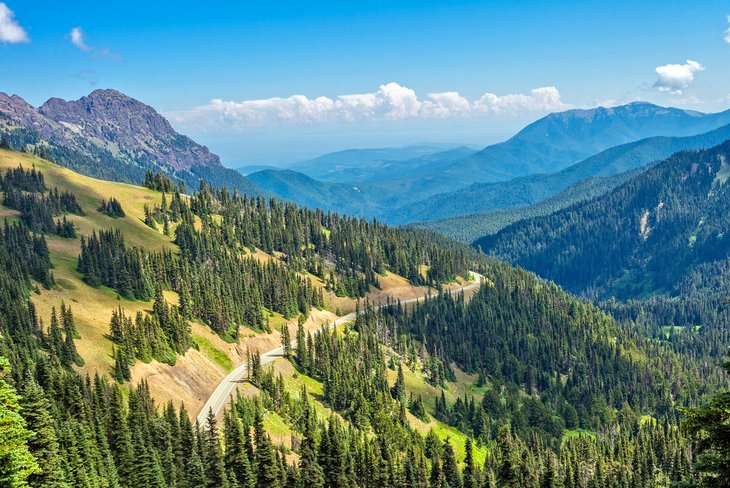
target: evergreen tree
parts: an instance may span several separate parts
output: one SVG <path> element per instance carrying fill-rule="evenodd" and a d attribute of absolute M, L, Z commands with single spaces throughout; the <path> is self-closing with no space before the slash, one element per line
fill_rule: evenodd
<path fill-rule="evenodd" d="M 716 396 L 704 406 L 694 409 L 686 409 L 684 412 L 686 416 L 683 426 L 689 433 L 697 438 L 697 445 L 698 459 L 696 468 L 701 475 L 701 486 L 716 487 L 726 487 L 730 485 L 730 392 L 725 392 Z M 730 374 L 730 361 L 723 363 L 723 368 Z"/>
<path fill-rule="evenodd" d="M 38 462 L 40 470 L 28 477 L 28 484 L 33 487 L 65 488 L 70 486 L 66 481 L 62 465 L 63 459 L 59 452 L 59 446 L 54 425 L 54 421 L 51 411 L 51 404 L 46 397 L 41 387 L 31 378 L 27 378 L 25 387 L 22 392 L 22 414 L 27 424 L 27 428 L 34 433 L 28 443 L 29 450 Z"/>
<path fill-rule="evenodd" d="M 305 372 L 307 372 L 309 368 L 309 356 L 307 348 L 307 338 L 306 338 L 303 326 L 304 323 L 300 316 L 297 327 L 296 346 L 297 353 L 296 356 L 297 362 L 301 369 Z"/>
<path fill-rule="evenodd" d="M 512 437 L 508 427 L 503 427 L 499 435 L 498 444 L 500 463 L 497 475 L 497 482 L 499 487 L 513 488 L 520 487 L 519 460 L 520 451 L 516 443 Z"/>
<path fill-rule="evenodd" d="M 465 453 L 463 475 L 463 488 L 478 488 L 477 474 L 475 471 L 472 443 L 471 439 L 467 437 L 465 444 Z"/>
<path fill-rule="evenodd" d="M 257 488 L 277 488 L 279 479 L 278 467 L 274 450 L 270 439 L 263 429 L 263 418 L 260 409 L 256 409 L 255 420 L 255 441 L 256 445 L 255 458 L 255 468 L 257 480 Z"/>
<path fill-rule="evenodd" d="M 311 422 L 307 422 L 303 440 L 300 446 L 300 454 L 299 469 L 303 487 L 320 488 L 325 488 L 325 480 L 322 468 L 318 462 L 316 453 L 318 448 L 315 443 L 314 434 Z"/>
<path fill-rule="evenodd" d="M 6 382 L 5 377 L 9 372 L 9 364 L 6 358 L 0 356 L 0 440 L 0 482 L 0 486 L 17 487 L 25 486 L 28 477 L 39 471 L 38 463 L 29 450 L 29 442 L 34 434 L 26 428 L 26 422 L 20 414 L 19 396 L 11 385 Z"/>
<path fill-rule="evenodd" d="M 206 421 L 206 426 L 203 437 L 204 444 L 203 449 L 204 456 L 203 461 L 208 488 L 226 488 L 228 483 L 220 439 L 216 425 L 216 420 L 211 408 L 208 414 Z"/>
<path fill-rule="evenodd" d="M 461 488 L 462 483 L 454 451 L 449 439 L 448 438 L 443 442 L 442 465 L 443 477 L 450 488 Z"/>
<path fill-rule="evenodd" d="M 402 363 L 399 362 L 396 382 L 392 389 L 392 394 L 393 398 L 402 403 L 405 401 L 405 382 L 403 370 Z"/>
<path fill-rule="evenodd" d="M 288 324 L 283 324 L 281 327 L 281 338 L 282 346 L 285 358 L 289 359 L 291 356 L 291 341 Z"/>

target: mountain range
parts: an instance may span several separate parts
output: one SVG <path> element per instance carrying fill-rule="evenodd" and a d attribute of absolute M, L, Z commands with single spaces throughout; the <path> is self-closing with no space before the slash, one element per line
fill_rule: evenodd
<path fill-rule="evenodd" d="M 393 172 L 400 173 L 406 168 L 410 168 L 412 162 L 420 162 L 424 158 L 438 153 L 449 152 L 455 149 L 461 150 L 457 157 L 463 157 L 477 152 L 475 149 L 457 145 L 447 144 L 424 143 L 400 147 L 394 147 L 351 149 L 330 153 L 311 159 L 290 165 L 287 169 L 303 173 L 313 178 L 324 181 L 347 183 L 352 182 L 377 181 L 388 175 L 392 177 Z"/>
<path fill-rule="evenodd" d="M 709 148 L 730 139 L 730 124 L 708 132 L 692 136 L 678 137 L 656 136 L 610 148 L 555 173 L 530 175 L 496 183 L 476 183 L 456 192 L 435 195 L 422 201 L 401 208 L 398 217 L 400 222 L 426 221 L 478 213 L 520 208 L 537 204 L 553 197 L 564 191 L 577 196 L 581 193 L 587 197 L 594 196 L 595 188 L 602 187 L 608 182 L 607 177 L 647 167 L 668 157 L 677 151 Z M 593 183 L 585 184 L 589 177 Z M 575 201 L 562 200 L 569 204 Z"/>
<path fill-rule="evenodd" d="M 672 486 L 703 479 L 702 444 L 681 419 L 728 387 L 728 378 L 716 365 L 727 350 L 730 311 L 725 303 L 730 280 L 730 127 L 724 114 L 708 115 L 642 104 L 550 115 L 502 145 L 477 152 L 467 147 L 357 150 L 318 159 L 326 182 L 296 171 L 264 169 L 246 177 L 222 166 L 217 155 L 174 130 L 154 109 L 113 90 L 100 90 L 76 101 L 50 100 L 37 109 L 15 96 L 0 96 L 0 213 L 0 398 L 0 436 L 11 447 L 0 458 L 0 486 L 320 487 L 625 487 Z M 469 246 L 430 231 L 340 215 L 333 207 L 372 217 L 373 210 L 393 220 L 462 212 L 467 208 L 494 208 L 486 220 L 502 227 Z M 235 198 L 225 188 L 263 195 L 256 182 L 280 198 Z M 431 195 L 436 188 L 459 184 L 473 179 L 473 186 Z M 452 224 L 477 229 L 481 213 Z M 117 182 L 143 179 L 145 187 Z"/>
<path fill-rule="evenodd" d="M 0 132 L 13 147 L 32 150 L 87 175 L 129 182 L 142 182 L 146 170 L 161 171 L 196 187 L 200 178 L 219 184 L 225 182 L 231 187 L 252 194 L 261 192 L 240 174 L 222 166 L 220 159 L 207 148 L 176 132 L 165 118 L 149 106 L 115 90 L 104 88 L 72 102 L 53 97 L 37 109 L 18 96 L 0 93 Z"/>
<path fill-rule="evenodd" d="M 673 143 L 681 147 L 682 142 L 650 141 L 636 147 L 625 145 L 641 140 L 657 137 L 685 137 L 699 135 L 730 124 L 730 111 L 713 114 L 657 106 L 646 102 L 637 102 L 618 107 L 574 110 L 551 114 L 529 125 L 505 142 L 489 146 L 479 151 L 461 147 L 400 161 L 384 162 L 378 159 L 367 163 L 360 159 L 355 166 L 350 161 L 351 153 L 326 155 L 324 169 L 315 170 L 312 162 L 292 166 L 290 170 L 299 170 L 314 179 L 306 187 L 306 197 L 300 195 L 296 184 L 287 184 L 285 180 L 298 178 L 292 173 L 258 175 L 254 173 L 248 176 L 264 189 L 275 193 L 288 186 L 287 198 L 303 204 L 325 207 L 330 201 L 312 199 L 319 178 L 327 178 L 329 182 L 344 183 L 360 190 L 337 204 L 340 211 L 376 217 L 393 224 L 430 220 L 509 207 L 528 205 L 552 196 L 585 177 L 610 175 L 633 169 L 669 155 Z M 623 147 L 599 156 L 603 152 L 617 146 Z M 343 157 L 343 164 L 338 166 L 337 157 Z M 328 190 L 323 187 L 321 193 L 326 194 Z"/>

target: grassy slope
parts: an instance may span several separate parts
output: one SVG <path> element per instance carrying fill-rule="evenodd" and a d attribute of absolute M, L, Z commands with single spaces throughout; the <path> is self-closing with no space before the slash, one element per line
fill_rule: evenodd
<path fill-rule="evenodd" d="M 142 187 L 93 179 L 27 154 L 0 150 L 0 169 L 13 168 L 21 164 L 28 169 L 33 165 L 43 172 L 47 187 L 57 187 L 73 192 L 86 215 L 69 217 L 75 223 L 79 235 L 89 235 L 93 230 L 117 228 L 123 231 L 129 244 L 150 249 L 161 249 L 165 247 L 174 247 L 169 238 L 148 228 L 143 222 L 143 205 L 161 202 L 161 194 Z M 77 259 L 80 252 L 80 239 L 65 239 L 50 235 L 46 236 L 54 267 L 53 272 L 57 285 L 53 290 L 42 290 L 40 294 L 32 296 L 41 316 L 47 323 L 51 308 L 59 305 L 62 300 L 71 305 L 81 338 L 76 345 L 86 363 L 83 370 L 92 373 L 97 371 L 106 372 L 112 364 L 111 351 L 111 342 L 104 337 L 113 309 L 121 305 L 129 312 L 151 308 L 151 302 L 131 301 L 119 298 L 114 291 L 104 287 L 97 289 L 86 286 L 76 268 Z M 97 211 L 100 201 L 111 196 L 119 199 L 126 214 L 125 218 L 114 219 Z"/>
<path fill-rule="evenodd" d="M 0 150 L 0 171 L 22 165 L 27 168 L 34 166 L 42 172 L 49 188 L 57 187 L 73 192 L 86 215 L 69 217 L 77 227 L 78 235 L 89 235 L 93 230 L 118 228 L 124 233 L 128 244 L 154 250 L 165 248 L 177 249 L 169 238 L 143 224 L 143 205 L 161 203 L 161 193 L 142 187 L 90 178 L 31 155 L 12 151 Z M 96 289 L 85 284 L 76 269 L 77 258 L 80 252 L 80 239 L 64 239 L 48 234 L 47 239 L 54 267 L 53 272 L 57 285 L 51 290 L 42 289 L 32 297 L 44 322 L 48 323 L 51 307 L 58 307 L 62 300 L 71 306 L 81 338 L 76 341 L 77 347 L 85 362 L 82 372 L 106 374 L 112 365 L 112 345 L 106 336 L 112 311 L 120 305 L 129 313 L 151 309 L 151 302 L 132 301 L 121 298 L 113 290 L 103 287 Z M 206 394 L 230 369 L 244 360 L 246 349 L 265 351 L 280 344 L 279 327 L 288 322 L 278 314 L 270 312 L 269 321 L 274 332 L 270 334 L 258 334 L 246 329 L 242 330 L 243 339 L 240 344 L 227 344 L 201 323 L 192 323 L 192 331 L 200 351 L 191 350 L 172 367 L 154 362 L 147 365 L 139 363 L 133 368 L 134 380 L 147 379 L 153 392 L 161 402 L 168 399 L 185 402 L 190 412 L 194 413 Z M 382 290 L 373 290 L 370 300 L 378 304 L 388 295 L 404 299 L 424 295 L 428 290 L 423 287 L 412 287 L 400 276 L 388 274 L 381 279 Z M 335 318 L 334 311 L 345 314 L 355 309 L 355 300 L 326 294 L 327 311 L 315 311 L 307 324 L 307 329 L 315 330 L 325 322 Z M 113 219 L 97 211 L 101 199 L 113 196 L 119 200 L 126 214 L 125 218 Z M 17 218 L 17 211 L 0 206 L 0 217 Z M 165 292 L 169 303 L 176 303 L 177 297 L 173 292 Z M 254 256 L 263 260 L 274 258 L 257 250 Z M 291 320 L 288 324 L 293 337 L 295 332 L 296 320 Z M 311 277 L 319 285 L 324 286 L 317 278 Z"/>

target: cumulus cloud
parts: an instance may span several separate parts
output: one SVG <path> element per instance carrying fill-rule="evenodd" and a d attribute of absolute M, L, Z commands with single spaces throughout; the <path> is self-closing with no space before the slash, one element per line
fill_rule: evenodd
<path fill-rule="evenodd" d="M 16 21 L 14 13 L 8 7 L 5 3 L 0 2 L 0 43 L 16 43 L 29 42 L 29 38 L 26 32 L 20 24 Z"/>
<path fill-rule="evenodd" d="M 83 31 L 80 27 L 75 27 L 70 30 L 69 37 L 72 44 L 78 48 L 83 51 L 90 51 L 92 48 L 86 44 L 85 39 L 85 35 Z"/>
<path fill-rule="evenodd" d="M 527 112 L 559 110 L 569 108 L 562 100 L 558 89 L 554 87 L 535 88 L 526 94 L 509 94 L 500 96 L 493 93 L 487 93 L 472 101 L 454 91 L 447 92 L 429 93 L 424 97 L 419 97 L 414 90 L 394 82 L 379 86 L 379 90 L 369 93 L 342 95 L 332 98 L 321 96 L 312 99 L 300 94 L 287 97 L 239 101 L 211 100 L 208 104 L 166 114 L 172 122 L 184 127 L 198 129 L 230 128 L 239 129 L 251 126 L 270 125 L 283 123 L 302 124 L 319 124 L 364 121 L 395 121 L 419 119 L 437 119 L 475 117 L 493 114 L 504 114 L 509 115 Z"/>
<path fill-rule="evenodd" d="M 695 74 L 706 69 L 699 62 L 692 60 L 687 60 L 685 64 L 669 64 L 655 68 L 658 78 L 654 85 L 659 91 L 666 92 L 677 95 L 681 95 L 685 89 L 689 87 L 694 80 Z"/>

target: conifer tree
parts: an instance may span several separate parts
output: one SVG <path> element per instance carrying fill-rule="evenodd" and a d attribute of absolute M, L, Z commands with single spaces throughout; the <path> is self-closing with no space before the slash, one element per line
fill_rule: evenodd
<path fill-rule="evenodd" d="M 240 420 L 233 410 L 228 410 L 224 416 L 225 454 L 225 464 L 231 484 L 235 482 L 238 487 L 243 488 L 254 488 L 255 484 L 255 479 L 248 454 L 246 450 L 246 442 L 242 424 Z"/>
<path fill-rule="evenodd" d="M 472 442 L 468 436 L 465 442 L 465 453 L 463 475 L 463 488 L 478 488 L 478 482 L 474 464 Z"/>
<path fill-rule="evenodd" d="M 263 416 L 258 406 L 255 416 L 255 442 L 256 446 L 255 457 L 255 466 L 257 482 L 257 488 L 277 488 L 279 478 L 278 467 L 274 450 L 270 439 L 263 429 Z"/>
<path fill-rule="evenodd" d="M 444 478 L 449 487 L 457 488 L 461 488 L 462 483 L 453 447 L 449 439 L 448 438 L 443 442 L 442 467 Z"/>
<path fill-rule="evenodd" d="M 226 488 L 228 484 L 220 439 L 217 428 L 215 416 L 210 408 L 206 421 L 206 426 L 203 435 L 204 448 L 203 449 L 204 455 L 203 462 L 208 488 Z"/>
<path fill-rule="evenodd" d="M 289 328 L 287 324 L 283 324 L 281 327 L 281 339 L 284 357 L 288 360 L 291 356 L 291 340 L 290 335 Z"/>
<path fill-rule="evenodd" d="M 26 422 L 28 429 L 34 433 L 28 443 L 30 451 L 37 461 L 40 470 L 28 477 L 28 484 L 33 487 L 66 488 L 70 486 L 66 481 L 64 471 L 62 467 L 62 457 L 59 452 L 59 446 L 54 424 L 54 420 L 51 411 L 51 405 L 41 387 L 31 378 L 27 378 L 22 393 L 22 414 Z"/>
<path fill-rule="evenodd" d="M 500 487 L 517 488 L 520 482 L 518 457 L 519 453 L 518 447 L 512 437 L 509 431 L 509 427 L 505 426 L 499 433 L 498 444 L 500 463 L 497 475 L 497 482 Z"/>
<path fill-rule="evenodd" d="M 156 230 L 157 226 L 153 216 L 150 208 L 148 204 L 145 204 L 143 210 L 144 208 L 144 223 L 149 227 Z"/>
<path fill-rule="evenodd" d="M 318 462 L 316 453 L 317 449 L 314 437 L 313 426 L 311 422 L 306 422 L 304 437 L 300 446 L 300 453 L 299 470 L 303 486 L 314 488 L 324 488 L 325 484 L 324 474 L 322 468 Z"/>
<path fill-rule="evenodd" d="M 406 397 L 405 394 L 405 382 L 403 370 L 402 363 L 399 362 L 398 366 L 397 379 L 395 384 L 392 389 L 392 394 L 393 398 L 402 403 L 403 403 Z"/>
<path fill-rule="evenodd" d="M 728 425 L 730 421 L 730 392 L 724 392 L 714 397 L 705 405 L 699 408 L 685 410 L 686 419 L 683 426 L 690 434 L 698 438 L 697 450 L 699 455 L 696 469 L 702 474 L 701 480 L 702 486 L 715 487 L 726 487 L 730 481 L 730 429 Z M 730 374 L 730 361 L 726 361 L 722 367 Z"/>
<path fill-rule="evenodd" d="M 307 348 L 307 338 L 305 335 L 303 324 L 304 322 L 300 319 L 298 321 L 297 330 L 297 334 L 296 338 L 297 342 L 296 347 L 297 352 L 296 356 L 297 362 L 302 370 L 306 373 L 309 369 L 309 354 Z"/>
<path fill-rule="evenodd" d="M 0 356 L 0 420 L 0 436 L 2 448 L 0 452 L 0 486 L 17 487 L 24 486 L 28 477 L 39 471 L 38 463 L 30 452 L 28 444 L 34 434 L 26 428 L 26 422 L 19 413 L 20 407 L 19 396 L 16 391 L 5 379 L 9 372 L 9 363 L 6 358 Z"/>
<path fill-rule="evenodd" d="M 554 454 L 548 454 L 546 462 L 546 466 L 540 484 L 540 488 L 563 488 L 563 484 L 562 479 L 557 472 L 556 467 L 556 460 Z"/>

